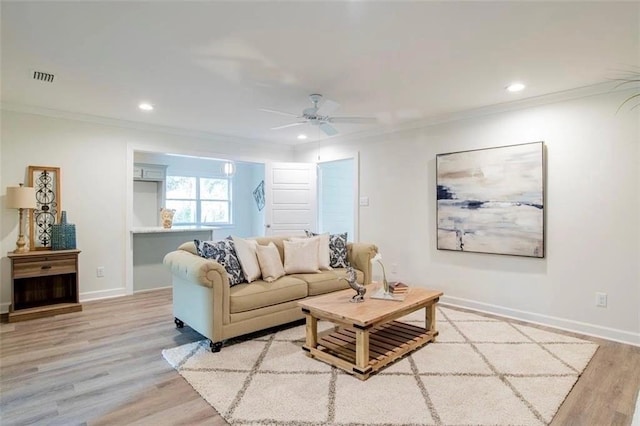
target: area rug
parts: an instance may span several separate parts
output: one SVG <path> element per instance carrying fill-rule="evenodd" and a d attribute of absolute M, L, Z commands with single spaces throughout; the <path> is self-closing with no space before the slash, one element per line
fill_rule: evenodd
<path fill-rule="evenodd" d="M 599 346 L 591 342 L 527 326 L 438 306 L 437 326 L 440 333 L 437 342 L 429 344 L 392 364 L 364 382 L 340 370 L 306 356 L 302 349 L 305 327 L 300 325 L 225 346 L 220 353 L 211 353 L 206 340 L 163 351 L 163 356 L 216 411 L 232 425 L 537 425 L 548 424 Z M 424 310 L 403 318 L 407 322 L 424 325 Z M 319 322 L 319 330 L 333 328 L 331 323 Z"/>

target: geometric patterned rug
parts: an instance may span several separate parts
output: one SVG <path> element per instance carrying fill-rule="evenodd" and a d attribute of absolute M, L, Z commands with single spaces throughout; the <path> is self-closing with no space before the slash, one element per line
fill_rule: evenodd
<path fill-rule="evenodd" d="M 211 353 L 206 340 L 164 350 L 162 355 L 215 410 L 232 425 L 541 425 L 549 423 L 598 348 L 595 343 L 531 327 L 438 306 L 437 327 L 440 333 L 437 340 L 406 356 L 363 381 L 317 360 L 307 357 L 301 347 L 304 342 L 305 326 L 299 325 L 224 346 L 220 353 Z M 424 310 L 420 310 L 400 320 L 424 326 Z M 334 327 L 332 323 L 318 322 L 318 332 Z"/>

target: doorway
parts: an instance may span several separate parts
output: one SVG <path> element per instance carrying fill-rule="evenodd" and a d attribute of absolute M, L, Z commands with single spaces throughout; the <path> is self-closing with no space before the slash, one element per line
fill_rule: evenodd
<path fill-rule="evenodd" d="M 335 234 L 347 232 L 349 241 L 357 241 L 358 237 L 356 224 L 357 200 L 357 174 L 355 158 L 347 158 L 338 160 L 318 163 L 318 224 L 319 232 Z"/>

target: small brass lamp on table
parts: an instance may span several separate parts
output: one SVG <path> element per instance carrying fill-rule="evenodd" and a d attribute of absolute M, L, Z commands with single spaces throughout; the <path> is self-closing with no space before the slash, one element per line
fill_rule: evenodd
<path fill-rule="evenodd" d="M 21 183 L 19 187 L 7 187 L 6 196 L 6 207 L 20 210 L 19 211 L 19 234 L 14 253 L 25 253 L 29 251 L 24 235 L 23 220 L 23 211 L 25 210 L 37 208 L 35 193 L 35 189 L 32 187 L 25 187 Z"/>

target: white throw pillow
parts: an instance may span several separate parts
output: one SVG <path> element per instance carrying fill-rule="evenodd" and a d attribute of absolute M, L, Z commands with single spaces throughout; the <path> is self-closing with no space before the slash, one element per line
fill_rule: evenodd
<path fill-rule="evenodd" d="M 257 241 L 245 239 L 234 236 L 232 238 L 234 242 L 237 255 L 243 272 L 248 283 L 260 278 L 261 274 L 261 269 L 258 261 L 256 252 L 257 248 Z"/>
<path fill-rule="evenodd" d="M 285 271 L 277 248 L 273 242 L 270 242 L 267 246 L 259 245 L 256 246 L 257 250 L 256 251 L 258 260 L 262 274 L 263 280 L 267 282 L 272 282 L 280 277 L 285 275 Z"/>
<path fill-rule="evenodd" d="M 288 239 L 291 241 L 313 239 L 319 239 L 318 250 L 318 266 L 320 270 L 331 270 L 330 261 L 330 255 L 331 253 L 329 244 L 330 240 L 330 236 L 329 232 L 324 234 L 320 234 L 316 236 L 307 238 L 301 237 L 292 237 Z"/>
<path fill-rule="evenodd" d="M 330 253 L 331 255 L 330 246 L 330 233 L 325 233 L 318 235 L 319 241 L 319 265 L 320 269 L 325 270 L 331 270 L 330 261 Z"/>
<path fill-rule="evenodd" d="M 310 238 L 304 239 L 296 239 L 292 241 L 283 240 L 284 248 L 284 269 L 287 274 L 302 273 L 315 273 L 319 272 L 318 255 L 319 239 Z"/>

